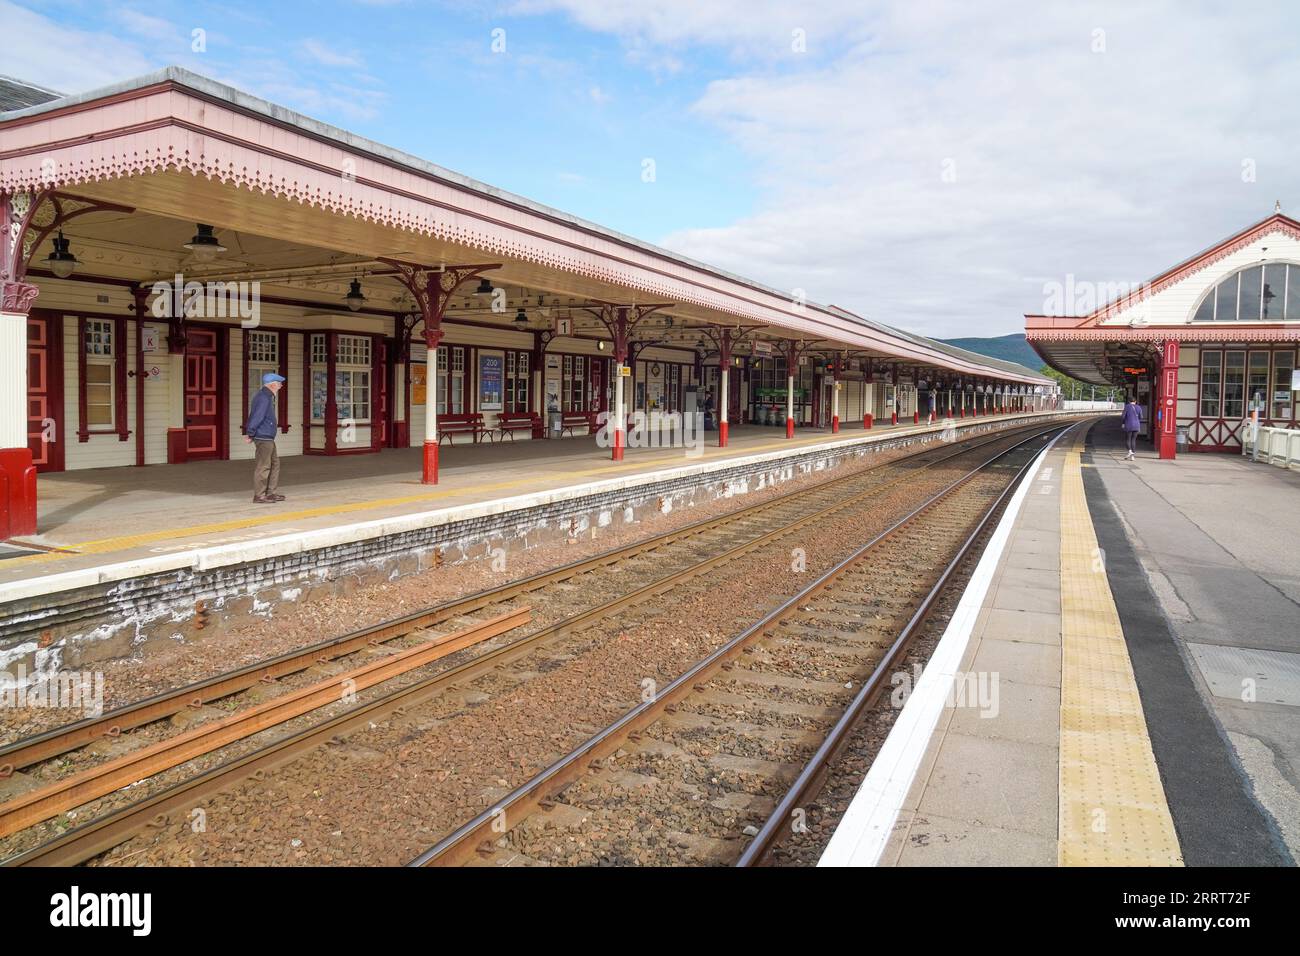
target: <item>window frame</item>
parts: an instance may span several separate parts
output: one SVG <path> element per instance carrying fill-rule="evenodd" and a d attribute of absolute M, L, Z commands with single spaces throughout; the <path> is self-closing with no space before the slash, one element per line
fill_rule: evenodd
<path fill-rule="evenodd" d="M 246 434 L 246 427 L 252 399 L 260 387 L 261 376 L 267 371 L 274 371 L 288 380 L 288 331 L 260 327 L 242 330 L 241 350 L 243 409 L 239 427 L 241 434 Z M 255 359 L 252 354 L 252 342 L 255 335 L 275 335 L 277 355 L 274 363 Z M 277 408 L 276 413 L 278 429 L 284 435 L 290 431 L 288 420 L 288 386 L 282 387 L 277 397 Z"/>
<path fill-rule="evenodd" d="M 1296 349 L 1280 349 L 1272 352 L 1270 368 L 1270 391 L 1267 402 L 1268 418 L 1274 421 L 1293 421 L 1295 414 L 1295 393 L 1290 389 L 1291 376 L 1296 366 Z M 1281 406 L 1273 400 L 1273 393 L 1284 390 L 1289 398 L 1285 405 L 1287 411 L 1283 414 L 1276 414 L 1275 409 Z M 1284 383 L 1278 381 L 1281 368 L 1277 360 L 1283 356 L 1287 357 L 1289 363 L 1285 366 L 1286 374 Z"/>
<path fill-rule="evenodd" d="M 531 353 L 527 350 L 505 349 L 505 359 L 503 411 L 508 414 L 525 414 L 531 412 L 530 402 L 531 396 Z"/>
<path fill-rule="evenodd" d="M 1246 393 L 1248 361 L 1247 357 L 1248 349 L 1223 349 L 1223 385 L 1222 392 L 1223 396 L 1221 417 L 1226 421 L 1233 421 L 1244 420 L 1246 416 Z M 1231 356 L 1241 356 L 1241 363 L 1239 367 L 1240 381 L 1235 383 L 1229 381 L 1229 361 Z M 1241 391 L 1236 398 L 1229 398 L 1229 387 L 1235 385 L 1240 387 Z M 1241 407 L 1234 413 L 1229 412 L 1229 402 Z"/>
<path fill-rule="evenodd" d="M 1217 349 L 1202 349 L 1200 371 L 1198 381 L 1198 405 L 1199 417 L 1204 419 L 1208 418 L 1217 419 L 1222 418 L 1223 382 L 1223 350 Z M 1207 359 L 1211 356 L 1215 357 L 1216 363 L 1213 367 L 1217 375 L 1216 381 L 1207 383 L 1206 370 L 1208 366 Z M 1207 399 L 1205 392 L 1207 385 L 1213 385 L 1216 390 L 1213 399 Z M 1213 401 L 1213 410 L 1207 414 L 1206 407 L 1206 401 Z"/>
<path fill-rule="evenodd" d="M 129 346 L 126 336 L 126 321 L 124 317 L 99 314 L 76 315 L 78 332 L 78 442 L 88 442 L 92 435 L 116 435 L 120 441 L 126 441 L 130 434 L 127 421 L 127 354 Z M 108 387 L 112 420 L 110 424 L 91 427 L 88 421 L 88 370 L 91 365 L 108 368 L 110 376 Z M 107 355 L 89 356 L 87 351 L 88 341 L 88 322 L 108 326 L 111 337 L 111 352 Z"/>
<path fill-rule="evenodd" d="M 1187 320 L 1189 324 L 1224 323 L 1251 323 L 1270 324 L 1300 321 L 1300 262 L 1283 259 L 1278 259 L 1247 264 L 1219 278 L 1194 302 Z M 1277 317 L 1265 318 L 1263 314 L 1263 294 L 1270 267 L 1284 267 L 1283 293 L 1279 296 L 1274 292 L 1274 301 L 1280 298 Z M 1255 269 L 1260 269 L 1260 283 L 1259 300 L 1253 318 L 1241 318 L 1243 275 Z M 1235 279 L 1237 284 L 1234 313 L 1231 318 L 1220 318 L 1218 314 L 1219 290 L 1222 285 Z M 1293 284 L 1297 293 L 1297 313 L 1295 318 L 1286 318 L 1291 307 L 1290 296 Z M 1200 313 L 1208 301 L 1214 303 L 1208 317 L 1201 317 Z"/>

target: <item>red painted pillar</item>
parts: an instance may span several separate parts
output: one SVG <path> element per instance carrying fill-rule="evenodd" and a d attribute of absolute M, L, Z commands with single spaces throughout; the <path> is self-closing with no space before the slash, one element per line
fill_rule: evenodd
<path fill-rule="evenodd" d="M 1157 433 L 1157 449 L 1159 458 L 1173 460 L 1176 456 L 1177 386 L 1179 359 L 1179 343 L 1175 340 L 1166 340 L 1161 345 L 1161 360 L 1158 405 L 1160 416 Z"/>

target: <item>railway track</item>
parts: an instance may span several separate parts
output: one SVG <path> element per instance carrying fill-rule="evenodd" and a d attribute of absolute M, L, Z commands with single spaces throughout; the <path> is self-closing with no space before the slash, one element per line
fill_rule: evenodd
<path fill-rule="evenodd" d="M 1044 432 L 999 451 L 933 495 L 780 606 L 633 709 L 417 857 L 411 865 L 516 864 L 759 864 L 794 826 L 857 719 L 874 704 L 951 575 L 973 548 L 1042 444 Z"/>
<path fill-rule="evenodd" d="M 477 594 L 153 698 L 102 716 L 0 749 L 0 761 L 20 768 L 63 754 L 93 740 L 152 723 L 215 700 L 235 701 L 243 691 L 308 671 L 389 642 L 429 639 L 431 630 L 448 623 L 474 627 L 474 615 L 510 613 L 522 597 L 550 610 L 551 620 L 520 636 L 516 630 L 499 642 L 485 641 L 476 655 L 434 674 L 420 675 L 405 685 L 375 694 L 355 709 L 293 732 L 278 741 L 233 756 L 225 762 L 19 854 L 6 863 L 76 863 L 104 851 L 179 806 L 191 806 L 201 796 L 337 738 L 383 714 L 401 711 L 454 682 L 463 682 L 509 663 L 538 645 L 648 601 L 735 558 L 848 509 L 855 508 L 927 470 L 1008 440 L 1007 431 L 986 438 L 933 448 L 907 458 L 795 492 L 635 544 Z M 617 592 L 597 604 L 575 607 L 573 579 L 581 580 L 580 594 Z M 0 804 L 0 823 L 5 819 L 5 806 Z"/>

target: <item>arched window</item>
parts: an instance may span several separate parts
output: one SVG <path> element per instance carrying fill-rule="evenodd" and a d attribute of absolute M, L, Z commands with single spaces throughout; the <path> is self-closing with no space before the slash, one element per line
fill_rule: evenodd
<path fill-rule="evenodd" d="M 1277 262 L 1249 266 L 1221 280 L 1205 294 L 1194 312 L 1193 321 L 1300 321 L 1300 264 Z"/>

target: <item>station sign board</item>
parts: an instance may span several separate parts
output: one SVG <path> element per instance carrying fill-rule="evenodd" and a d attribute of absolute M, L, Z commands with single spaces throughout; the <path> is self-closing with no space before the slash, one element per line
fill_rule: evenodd
<path fill-rule="evenodd" d="M 772 342 L 756 340 L 753 344 L 753 354 L 757 356 L 771 356 L 774 352 L 774 347 Z"/>

